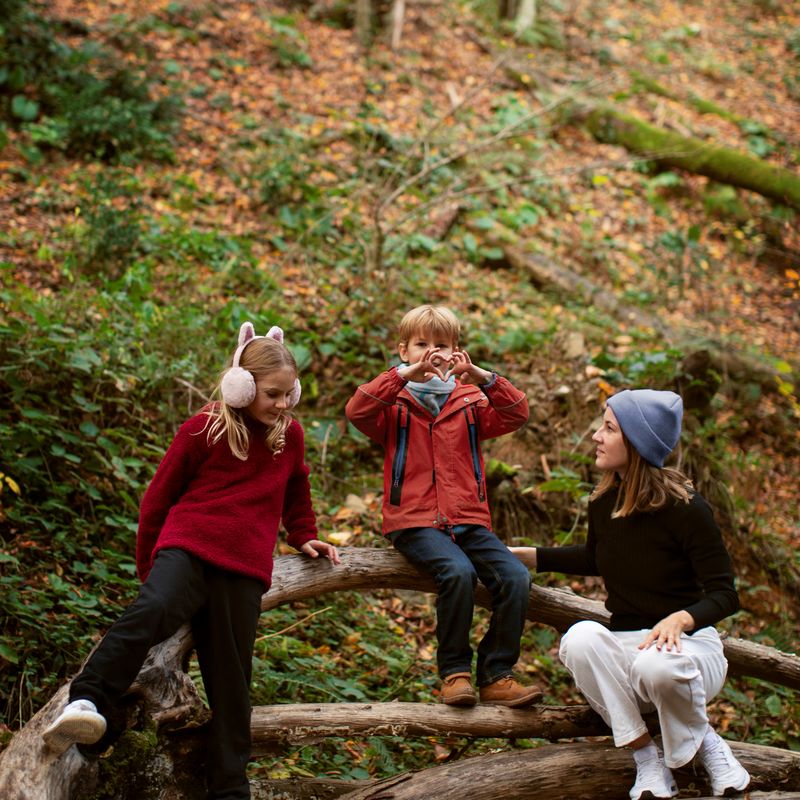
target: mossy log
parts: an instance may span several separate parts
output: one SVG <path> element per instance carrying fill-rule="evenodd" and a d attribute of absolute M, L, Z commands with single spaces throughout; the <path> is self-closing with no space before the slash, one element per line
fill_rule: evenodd
<path fill-rule="evenodd" d="M 800 211 L 800 177 L 789 171 L 733 149 L 656 127 L 628 113 L 604 104 L 588 106 L 576 112 L 576 118 L 601 142 L 618 145 L 634 153 L 641 155 L 663 167 L 682 169 L 695 174 L 703 175 L 715 181 L 749 190 Z"/>
<path fill-rule="evenodd" d="M 193 644 L 187 627 L 152 650 L 129 695 L 123 728 L 128 728 L 122 745 L 115 746 L 110 756 L 99 761 L 71 748 L 57 759 L 42 745 L 41 731 L 53 720 L 65 703 L 68 687 L 64 686 L 14 738 L 0 757 L 0 796 L 5 800 L 78 800 L 92 796 L 117 800 L 194 800 L 203 797 L 197 776 L 202 774 L 202 736 L 198 729 L 208 715 L 185 668 Z M 396 551 L 385 549 L 343 548 L 340 567 L 296 555 L 276 558 L 273 587 L 262 599 L 262 610 L 336 591 L 372 591 L 382 587 L 434 592 L 433 580 L 417 571 Z M 793 688 L 800 688 L 800 658 L 769 648 L 729 638 L 724 644 L 731 671 L 752 675 Z M 583 599 L 569 590 L 532 587 L 528 618 L 563 630 L 578 619 L 606 620 L 609 616 L 600 602 Z M 538 763 L 525 753 L 507 754 L 522 761 L 510 761 L 522 787 L 545 779 L 558 785 L 569 776 L 557 770 L 575 771 L 576 765 L 569 758 Z M 771 771 L 759 765 L 759 788 L 793 790 L 800 765 L 786 767 L 800 756 L 779 749 L 762 748 L 770 752 Z M 505 736 L 520 735 L 519 715 L 487 710 L 473 714 L 480 735 Z M 468 759 L 475 771 L 489 776 L 488 784 L 505 785 L 504 798 L 533 796 L 526 788 L 520 795 L 495 768 L 503 770 L 505 761 L 488 761 L 485 767 L 478 766 L 486 756 Z M 450 725 L 439 706 L 421 706 L 408 731 L 444 730 Z M 601 783 L 606 766 L 624 772 L 627 783 L 629 767 L 600 755 L 591 767 Z M 587 709 L 563 711 L 564 735 L 581 732 L 576 720 Z M 543 710 L 538 720 L 526 721 L 544 736 L 549 723 L 558 716 Z M 101 781 L 118 780 L 114 793 L 97 792 Z M 403 794 L 396 797 L 450 797 L 437 789 L 431 793 Z M 588 715 L 583 733 L 598 733 L 597 719 Z M 480 586 L 475 596 L 479 605 L 488 606 L 489 594 Z M 497 794 L 476 794 L 470 787 L 471 798 L 493 797 Z M 462 778 L 454 775 L 455 785 L 463 795 Z M 463 725 L 458 732 L 468 735 Z M 132 747 L 138 755 L 131 759 Z M 546 797 L 536 789 L 536 797 Z M 373 718 L 369 725 L 380 724 Z"/>

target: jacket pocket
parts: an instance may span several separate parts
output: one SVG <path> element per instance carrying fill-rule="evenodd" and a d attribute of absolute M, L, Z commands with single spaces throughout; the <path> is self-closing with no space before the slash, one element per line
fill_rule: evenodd
<path fill-rule="evenodd" d="M 409 443 L 409 426 L 408 422 L 409 412 L 406 406 L 400 404 L 397 415 L 396 446 L 392 466 L 390 494 L 390 505 L 400 505 Z"/>

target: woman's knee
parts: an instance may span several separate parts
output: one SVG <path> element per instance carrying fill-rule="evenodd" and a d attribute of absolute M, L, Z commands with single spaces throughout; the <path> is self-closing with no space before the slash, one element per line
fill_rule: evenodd
<path fill-rule="evenodd" d="M 609 635 L 609 630 L 599 623 L 589 620 L 583 620 L 571 626 L 562 637 L 559 650 L 559 657 L 562 662 L 567 665 L 596 658 L 598 650 L 602 649 L 602 643 Z"/>
<path fill-rule="evenodd" d="M 650 698 L 670 692 L 698 675 L 698 670 L 689 657 L 685 656 L 674 651 L 658 650 L 653 646 L 639 653 L 630 668 L 631 681 L 634 688 L 640 695 Z"/>

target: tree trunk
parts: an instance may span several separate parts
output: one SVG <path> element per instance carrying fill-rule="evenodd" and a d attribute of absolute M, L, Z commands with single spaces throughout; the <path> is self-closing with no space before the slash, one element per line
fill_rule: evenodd
<path fill-rule="evenodd" d="M 164 800 L 201 798 L 202 737 L 195 730 L 208 717 L 185 667 L 192 645 L 188 627 L 152 650 L 129 693 L 130 704 L 124 726 L 131 726 L 106 759 L 89 761 L 73 747 L 57 760 L 42 744 L 41 731 L 58 715 L 66 700 L 68 688 L 63 686 L 19 733 L 0 756 L 0 796 L 5 800 L 74 800 L 89 793 L 100 782 L 118 781 L 116 788 L 101 795 L 119 800 Z M 336 591 L 390 588 L 435 591 L 433 579 L 420 573 L 396 551 L 386 549 L 342 548 L 340 566 L 295 555 L 276 558 L 272 589 L 262 598 L 262 610 Z M 582 707 L 560 711 L 545 708 L 538 714 L 495 709 L 453 710 L 437 706 L 423 707 L 408 718 L 379 704 L 375 716 L 365 711 L 353 716 L 355 728 L 365 731 L 383 724 L 377 714 L 385 710 L 390 724 L 404 726 L 408 731 L 445 730 L 459 722 L 450 715 L 462 713 L 475 720 L 477 735 L 498 735 L 508 721 L 508 736 L 520 735 L 520 714 L 530 714 L 528 730 L 539 731 L 544 739 L 581 733 L 597 732 L 597 721 Z M 796 689 L 800 687 L 800 658 L 759 645 L 728 638 L 724 644 L 731 671 L 752 675 Z M 579 619 L 607 620 L 608 615 L 601 603 L 583 598 L 568 590 L 532 586 L 528 618 L 563 630 Z M 497 797 L 496 787 L 504 787 L 502 797 L 543 797 L 537 784 L 562 764 L 567 773 L 589 769 L 567 756 L 540 764 L 527 761 L 540 750 L 510 754 L 509 769 L 519 771 L 520 786 L 537 786 L 520 795 L 501 771 L 477 782 L 487 794 L 469 793 L 472 800 Z M 798 768 L 785 780 L 786 758 L 800 759 L 782 750 L 743 745 L 745 755 L 769 750 L 770 770 L 753 761 L 761 773 L 759 787 L 794 789 Z M 591 764 L 595 783 L 614 786 L 603 773 L 604 769 L 630 771 L 627 757 L 623 766 L 604 754 Z M 420 779 L 425 786 L 401 797 L 435 797 L 442 800 L 455 795 L 436 788 L 428 792 L 426 780 L 440 786 L 438 774 Z M 493 772 L 495 761 L 479 766 L 488 755 L 463 762 L 482 775 Z M 480 605 L 489 605 L 489 593 L 480 586 L 475 597 Z M 555 787 L 573 779 L 569 774 L 551 778 Z M 456 790 L 463 796 L 462 777 L 454 776 Z M 259 712 L 254 715 L 254 722 L 269 727 Z M 259 742 L 269 737 L 255 726 Z M 466 725 L 456 730 L 472 736 Z M 405 786 L 412 778 L 397 779 Z"/>
<path fill-rule="evenodd" d="M 518 34 L 534 26 L 536 22 L 537 12 L 537 0 L 520 0 L 519 7 L 516 14 L 514 22 L 515 30 Z"/>
<path fill-rule="evenodd" d="M 372 0 L 355 0 L 355 28 L 356 38 L 363 51 L 370 49 L 372 38 Z"/>
<path fill-rule="evenodd" d="M 482 756 L 395 777 L 342 796 L 342 800 L 418 800 L 423 797 L 441 800 L 462 800 L 466 795 L 471 800 L 561 800 L 618 800 L 627 795 L 627 789 L 635 780 L 634 761 L 629 751 L 606 744 L 579 744 L 550 745 L 526 751 Z M 754 745 L 733 743 L 732 748 L 736 756 L 751 774 L 753 789 L 779 787 L 783 791 L 800 791 L 800 754 Z M 692 784 L 711 795 L 702 767 L 695 774 L 691 766 L 672 771 L 680 788 L 687 788 Z"/>

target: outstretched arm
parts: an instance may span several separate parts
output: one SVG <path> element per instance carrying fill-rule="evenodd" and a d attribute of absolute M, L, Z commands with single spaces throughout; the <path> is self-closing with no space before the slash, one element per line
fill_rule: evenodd
<path fill-rule="evenodd" d="M 537 547 L 509 547 L 509 550 L 527 567 L 535 571 L 537 568 Z"/>

